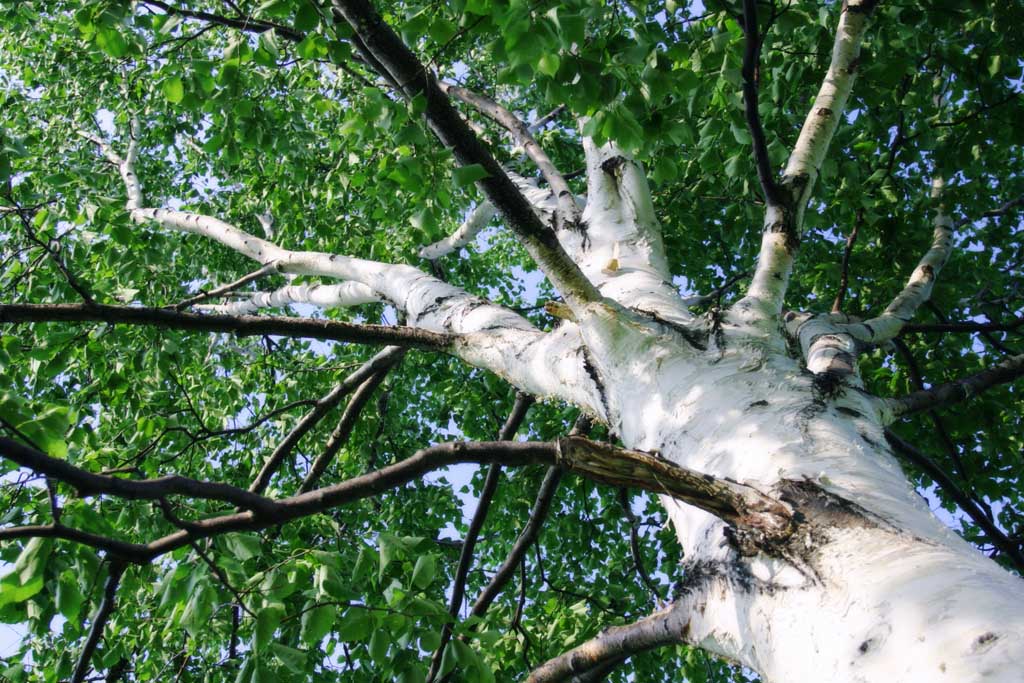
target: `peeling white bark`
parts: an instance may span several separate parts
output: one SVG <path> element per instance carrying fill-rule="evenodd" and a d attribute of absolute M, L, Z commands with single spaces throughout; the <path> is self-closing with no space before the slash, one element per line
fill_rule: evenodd
<path fill-rule="evenodd" d="M 257 311 L 262 308 L 286 307 L 292 304 L 308 304 L 323 307 L 345 307 L 381 301 L 381 297 L 368 287 L 360 283 L 352 282 L 346 282 L 333 285 L 289 285 L 270 292 L 257 292 L 249 294 L 247 299 L 220 305 L 198 305 L 195 309 L 213 313 L 235 315 L 246 315 Z"/>
<path fill-rule="evenodd" d="M 767 310 L 776 315 L 780 312 L 793 265 L 795 251 L 803 225 L 803 216 L 830 143 L 840 122 L 855 80 L 856 67 L 874 0 L 847 0 L 840 15 L 829 68 L 788 160 L 780 186 L 788 196 L 789 206 L 770 206 L 765 214 L 763 235 L 757 266 L 747 297 L 765 302 Z"/>
<path fill-rule="evenodd" d="M 881 315 L 859 323 L 843 326 L 846 332 L 861 341 L 876 344 L 896 337 L 922 304 L 929 300 L 938 275 L 950 257 L 953 248 L 954 224 L 941 201 L 944 185 L 942 177 L 935 177 L 932 181 L 931 197 L 937 204 L 933 227 L 932 244 L 920 260 L 904 288 L 887 307 Z"/>

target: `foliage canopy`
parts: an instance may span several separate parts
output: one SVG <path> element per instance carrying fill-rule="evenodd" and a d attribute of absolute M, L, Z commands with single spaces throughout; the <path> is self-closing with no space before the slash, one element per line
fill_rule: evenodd
<path fill-rule="evenodd" d="M 316 0 L 136 2 L 16 2 L 0 9 L 0 294 L 4 302 L 80 302 L 76 283 L 98 302 L 167 306 L 252 272 L 252 262 L 208 239 L 133 224 L 126 212 L 123 180 L 79 130 L 107 140 L 124 154 L 133 116 L 141 123 L 137 169 L 148 203 L 218 217 L 285 246 L 415 265 L 520 312 L 544 330 L 558 322 L 543 308 L 554 292 L 500 221 L 463 251 L 429 263 L 419 250 L 456 230 L 476 200 L 480 167 L 459 167 L 422 120 L 423 99 L 404 100 L 359 58 L 350 28 Z M 1017 207 L 1024 196 L 1021 3 L 937 0 L 879 6 L 860 61 L 857 87 L 815 189 L 787 302 L 794 309 L 828 306 L 849 274 L 843 312 L 870 317 L 898 292 L 930 240 L 930 176 L 949 178 L 943 201 L 957 220 L 956 252 L 917 323 L 995 322 L 992 331 L 911 332 L 865 359 L 861 369 L 869 390 L 888 396 L 968 374 L 1022 349 L 1024 245 Z M 389 2 L 376 7 L 430 68 L 534 121 L 555 111 L 536 138 L 579 192 L 580 133 L 614 141 L 647 166 L 672 272 L 684 291 L 719 292 L 704 308 L 736 296 L 757 257 L 763 205 L 743 109 L 743 3 L 462 0 Z M 486 468 L 464 466 L 278 527 L 205 539 L 123 572 L 117 602 L 91 666 L 136 680 L 422 680 L 447 618 L 449 592 Z M 377 351 L 367 346 L 264 335 L 240 338 L 144 327 L 52 325 L 0 327 L 0 426 L 79 468 L 143 479 L 171 473 L 246 487 L 301 416 Z M 609 625 L 634 620 L 670 598 L 680 573 L 680 550 L 655 498 L 566 475 L 561 481 L 541 535 L 495 604 L 480 618 L 460 619 L 440 669 L 469 681 L 511 680 Z M 515 390 L 496 376 L 430 351 L 410 351 L 385 373 L 322 478 L 333 483 L 388 465 L 440 440 L 495 440 L 516 400 Z M 14 682 L 69 679 L 114 566 L 91 546 L 50 539 L 0 539 L 0 559 L 15 566 L 0 584 L 0 622 L 26 625 L 29 636 L 0 673 Z M 1011 541 L 1020 544 L 1024 431 L 1015 393 L 1004 387 L 942 415 L 920 417 L 896 429 L 992 514 Z M 761 2 L 760 112 L 773 168 L 785 161 L 827 67 L 839 2 Z M 61 484 L 53 507 L 41 478 L 0 458 L 0 509 L 4 526 L 47 524 L 57 506 L 62 525 L 142 544 L 226 509 L 223 501 L 176 497 L 159 502 L 80 496 Z M 528 521 L 545 468 L 534 466 L 504 471 L 465 582 L 469 605 L 490 580 Z M 684 647 L 632 657 L 634 680 L 729 680 L 742 674 Z M 273 497 L 293 495 L 339 422 L 336 406 L 301 439 L 266 491 Z M 519 436 L 548 441 L 568 433 L 579 411 L 551 402 L 532 404 Z M 500 161 L 530 178 L 538 175 L 493 121 L 465 108 Z M 393 308 L 371 304 L 316 312 L 330 319 L 397 324 Z M 916 465 L 907 470 L 930 500 L 955 513 L 956 499 Z M 970 519 L 955 516 L 965 537 L 991 552 L 991 538 Z M 248 288 L 284 285 L 276 273 Z"/>

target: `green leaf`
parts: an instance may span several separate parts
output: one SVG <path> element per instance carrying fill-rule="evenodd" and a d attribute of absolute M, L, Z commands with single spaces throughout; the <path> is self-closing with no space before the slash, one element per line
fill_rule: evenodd
<path fill-rule="evenodd" d="M 318 26 L 320 22 L 320 15 L 318 10 L 313 4 L 311 0 L 301 0 L 297 10 L 293 26 L 297 31 L 305 33 L 312 30 Z"/>
<path fill-rule="evenodd" d="M 471 164 L 459 167 L 453 169 L 453 176 L 454 184 L 458 187 L 464 187 L 469 186 L 480 180 L 489 177 L 489 173 L 479 164 Z"/>
<path fill-rule="evenodd" d="M 253 643 L 253 647 L 256 652 L 261 652 L 265 651 L 268 644 L 272 642 L 273 636 L 281 622 L 284 612 L 284 606 L 278 603 L 272 603 L 257 612 L 254 629 Z"/>
<path fill-rule="evenodd" d="M 283 645 L 279 643 L 274 642 L 270 644 L 269 650 L 289 671 L 300 675 L 305 673 L 306 653 L 300 650 Z"/>
<path fill-rule="evenodd" d="M 161 87 L 165 97 L 171 104 L 178 104 L 183 100 L 185 92 L 183 82 L 181 78 L 177 76 L 173 76 L 164 80 Z"/>
<path fill-rule="evenodd" d="M 300 637 L 305 644 L 312 645 L 319 644 L 332 629 L 337 617 L 337 607 L 333 605 L 321 605 L 304 612 L 301 619 L 301 630 Z"/>
<path fill-rule="evenodd" d="M 436 570 L 436 560 L 435 555 L 422 555 L 417 559 L 412 576 L 412 583 L 416 588 L 425 589 L 432 583 Z"/>
<path fill-rule="evenodd" d="M 561 63 L 559 56 L 554 53 L 546 53 L 537 61 L 537 67 L 540 72 L 548 76 L 553 77 L 557 73 Z"/>
<path fill-rule="evenodd" d="M 365 609 L 353 607 L 346 610 L 337 621 L 336 627 L 336 631 L 339 638 L 344 641 L 359 641 L 364 640 L 370 635 L 372 627 L 372 619 Z"/>

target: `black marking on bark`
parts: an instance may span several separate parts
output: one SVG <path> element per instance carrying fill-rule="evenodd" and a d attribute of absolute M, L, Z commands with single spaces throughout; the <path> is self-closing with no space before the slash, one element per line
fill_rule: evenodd
<path fill-rule="evenodd" d="M 851 417 L 858 418 L 862 418 L 865 416 L 860 412 L 851 408 L 843 406 L 835 406 L 835 410 L 840 413 Z"/>
<path fill-rule="evenodd" d="M 972 645 L 971 650 L 972 653 L 976 653 L 992 646 L 1000 637 L 996 634 L 990 631 L 984 633 L 975 640 Z"/>
<path fill-rule="evenodd" d="M 610 175 L 616 175 L 619 168 L 625 164 L 628 160 L 623 156 L 617 155 L 607 159 L 601 163 L 601 169 Z"/>
<path fill-rule="evenodd" d="M 706 336 L 702 335 L 698 332 L 678 323 L 664 319 L 654 312 L 645 309 L 633 308 L 631 310 L 645 317 L 651 321 L 670 329 L 682 336 L 686 342 L 696 349 L 702 351 L 707 350 L 707 341 Z"/>
<path fill-rule="evenodd" d="M 765 407 L 769 405 L 769 402 L 766 400 L 760 400 L 752 403 L 748 405 L 747 410 L 758 407 Z"/>
<path fill-rule="evenodd" d="M 858 648 L 861 655 L 867 654 L 874 642 L 874 639 L 869 639 L 862 642 Z"/>
<path fill-rule="evenodd" d="M 601 403 L 605 411 L 605 416 L 610 421 L 611 417 L 610 405 L 608 399 L 606 387 L 594 362 L 589 350 L 585 345 L 581 347 L 583 362 L 583 366 L 585 371 L 594 383 L 599 395 Z"/>

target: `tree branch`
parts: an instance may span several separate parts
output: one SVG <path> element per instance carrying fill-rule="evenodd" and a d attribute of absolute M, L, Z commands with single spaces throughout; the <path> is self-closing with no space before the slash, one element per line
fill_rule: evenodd
<path fill-rule="evenodd" d="M 886 399 L 884 403 L 888 414 L 890 423 L 899 417 L 922 411 L 935 409 L 968 399 L 995 386 L 1011 382 L 1024 375 L 1024 354 L 1010 357 L 991 367 L 975 374 L 927 389 L 914 392 L 902 397 Z"/>
<path fill-rule="evenodd" d="M 510 228 L 554 286 L 572 307 L 601 300 L 601 295 L 562 248 L 553 230 L 541 222 L 526 199 L 490 153 L 457 112 L 434 78 L 367 0 L 334 0 L 334 5 L 360 38 L 368 54 L 377 60 L 386 74 L 402 86 L 402 93 L 410 99 L 422 94 L 426 101 L 425 116 L 432 129 L 463 165 L 479 164 L 489 175 L 479 183 L 484 194 L 506 219 Z"/>
<path fill-rule="evenodd" d="M 555 683 L 568 680 L 574 674 L 584 674 L 631 655 L 659 647 L 685 642 L 685 634 L 689 620 L 689 613 L 677 604 L 628 625 L 610 627 L 594 638 L 546 662 L 534 670 L 527 679 L 527 683 Z"/>
<path fill-rule="evenodd" d="M 443 625 L 440 643 L 433 654 L 425 683 L 432 683 L 439 670 L 444 650 L 451 637 L 453 624 L 464 601 L 466 580 L 473 561 L 476 544 L 481 530 L 489 512 L 491 502 L 500 482 L 502 467 L 498 464 L 492 464 L 489 468 L 479 497 L 477 506 L 463 542 L 457 567 L 451 590 L 448 611 L 453 620 Z M 535 399 L 530 395 L 518 393 L 513 407 L 498 436 L 499 442 L 513 439 Z"/>
<path fill-rule="evenodd" d="M 861 45 L 868 26 L 869 17 L 879 0 L 846 0 L 843 4 L 834 42 L 830 65 L 817 95 L 811 111 L 806 118 L 778 185 L 785 198 L 780 206 L 769 205 L 766 210 L 760 251 L 754 277 L 745 299 L 759 301 L 764 314 L 778 315 L 781 311 L 802 229 L 804 213 L 829 146 L 842 118 L 854 81 Z"/>
<path fill-rule="evenodd" d="M 110 562 L 109 571 L 104 587 L 103 597 L 92 620 L 90 630 L 74 669 L 71 679 L 71 683 L 82 683 L 89 669 L 92 656 L 102 636 L 104 628 L 114 609 L 117 589 L 126 566 L 122 561 L 114 559 Z"/>
<path fill-rule="evenodd" d="M 959 508 L 973 520 L 976 525 L 984 531 L 989 541 L 1002 552 L 1008 556 L 1019 571 L 1024 571 L 1024 556 L 1018 544 L 1011 541 L 985 514 L 975 501 L 967 494 L 935 463 L 922 452 L 887 428 L 884 435 L 894 451 L 919 468 L 956 502 Z"/>
<path fill-rule="evenodd" d="M 212 315 L 202 315 L 157 308 L 133 306 L 63 304 L 0 304 L 0 323 L 38 323 L 55 322 L 70 323 L 99 322 L 117 325 L 134 325 L 202 332 L 228 333 L 238 336 L 271 335 L 292 338 L 306 338 L 364 344 L 387 344 L 446 352 L 451 350 L 457 335 L 443 334 L 417 328 L 359 324 L 307 318 Z"/>
<path fill-rule="evenodd" d="M 278 266 L 276 262 L 270 262 L 257 270 L 242 277 L 232 282 L 209 291 L 204 291 L 197 295 L 182 301 L 173 307 L 175 311 L 182 311 L 194 305 L 210 299 L 219 297 L 232 292 L 249 283 L 274 273 L 278 272 Z"/>
<path fill-rule="evenodd" d="M 563 176 L 533 136 L 527 124 L 510 111 L 492 99 L 463 87 L 440 81 L 439 86 L 446 94 L 453 95 L 501 125 L 509 131 L 515 141 L 538 168 L 557 198 L 558 206 L 556 227 L 560 229 L 577 227 L 580 222 L 580 212 L 572 192 Z"/>
<path fill-rule="evenodd" d="M 316 459 L 311 466 L 299 489 L 300 493 L 310 491 L 348 438 L 363 408 L 379 385 L 384 381 L 390 369 L 396 365 L 404 357 L 405 349 L 398 349 L 394 356 L 390 358 L 388 363 L 382 365 L 372 374 L 362 382 L 353 394 L 336 427 L 332 432 L 324 450 Z"/>
<path fill-rule="evenodd" d="M 767 149 L 767 143 L 758 108 L 759 84 L 759 64 L 761 45 L 761 37 L 759 33 L 756 0 L 744 0 L 742 28 L 745 35 L 745 46 L 742 69 L 744 106 L 746 121 L 752 140 L 752 149 L 760 184 L 767 204 L 773 206 L 783 206 L 785 198 L 775 181 Z"/>

